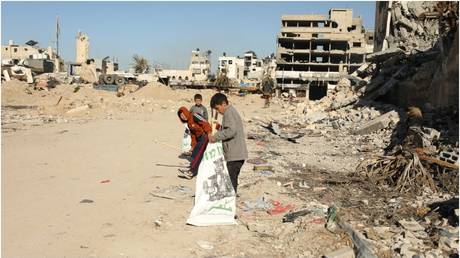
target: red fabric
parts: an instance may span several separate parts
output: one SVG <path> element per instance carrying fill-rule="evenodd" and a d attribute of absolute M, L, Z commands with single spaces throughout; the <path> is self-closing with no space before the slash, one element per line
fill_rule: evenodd
<path fill-rule="evenodd" d="M 284 206 L 283 207 L 279 201 L 273 200 L 272 203 L 274 207 L 274 208 L 268 210 L 267 212 L 271 215 L 276 215 L 284 213 L 291 210 L 295 208 L 295 206 L 290 204 Z"/>
<path fill-rule="evenodd" d="M 189 111 L 186 107 L 181 107 L 178 112 L 179 117 L 180 119 L 180 113 L 183 113 L 187 119 L 187 124 L 189 129 L 191 133 L 191 143 L 192 149 L 194 148 L 196 144 L 197 138 L 206 133 L 207 134 L 211 132 L 212 131 L 211 126 L 205 119 L 200 120 L 196 116 L 194 120 L 194 115 L 191 113 Z"/>

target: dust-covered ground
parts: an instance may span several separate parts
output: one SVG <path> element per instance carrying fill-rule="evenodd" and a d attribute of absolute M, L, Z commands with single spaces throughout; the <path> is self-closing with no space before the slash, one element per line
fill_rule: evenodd
<path fill-rule="evenodd" d="M 349 214 L 348 221 L 357 220 L 353 225 L 362 228 L 380 218 L 377 213 L 361 219 L 368 202 L 390 200 L 396 196 L 378 196 L 371 186 L 349 176 L 364 157 L 373 153 L 381 153 L 385 141 L 348 135 L 329 126 L 315 125 L 311 123 L 291 129 L 304 135 L 294 143 L 271 133 L 262 126 L 274 120 L 288 121 L 295 108 L 279 99 L 267 109 L 262 108 L 264 100 L 258 95 L 229 95 L 229 100 L 241 114 L 248 136 L 249 159 L 242 168 L 237 206 L 238 226 L 197 227 L 186 225 L 186 220 L 193 206 L 195 181 L 177 178 L 177 167 L 188 164 L 173 146 L 181 147 L 183 128 L 177 117 L 177 109 L 182 106 L 191 107 L 194 93 L 201 93 L 207 106 L 214 90 L 174 90 L 158 84 L 150 84 L 134 92 L 118 98 L 114 92 L 96 90 L 85 85 L 77 89 L 69 85 L 60 85 L 49 91 L 33 91 L 25 83 L 13 80 L 2 84 L 2 257 L 284 257 L 317 257 L 340 248 L 353 245 L 344 233 L 332 233 L 325 229 L 325 218 L 328 206 L 336 204 Z M 282 223 L 283 213 L 274 216 L 268 213 L 274 202 L 291 206 L 291 211 L 310 210 L 308 214 L 288 223 Z M 257 170 L 258 165 L 268 165 L 273 169 Z M 440 200 L 449 198 L 441 195 Z"/>

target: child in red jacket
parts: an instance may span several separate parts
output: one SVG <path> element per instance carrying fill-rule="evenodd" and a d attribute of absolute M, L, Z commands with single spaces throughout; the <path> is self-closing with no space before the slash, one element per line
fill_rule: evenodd
<path fill-rule="evenodd" d="M 208 142 L 208 135 L 210 135 L 212 131 L 211 126 L 200 114 L 196 113 L 190 113 L 186 107 L 181 107 L 178 111 L 178 116 L 182 123 L 187 123 L 188 127 L 190 131 L 192 142 L 192 152 L 191 156 L 192 160 L 190 164 L 190 168 L 185 170 L 179 170 L 184 178 L 191 179 L 197 175 L 198 169 L 204 153 L 206 149 Z"/>

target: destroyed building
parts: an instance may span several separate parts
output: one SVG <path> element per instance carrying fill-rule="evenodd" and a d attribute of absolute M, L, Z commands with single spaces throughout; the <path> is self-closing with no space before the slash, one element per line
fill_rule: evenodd
<path fill-rule="evenodd" d="M 8 45 L 6 45 L 2 46 L 2 52 L 1 50 L 2 56 L 2 60 L 12 59 L 17 60 L 32 58 L 36 57 L 37 59 L 40 58 L 44 59 L 47 58 L 47 57 L 43 50 L 42 50 L 36 46 L 37 42 L 32 40 L 23 45 L 14 44 L 13 40 L 9 40 Z"/>
<path fill-rule="evenodd" d="M 229 79 L 234 81 L 238 84 L 242 85 L 259 86 L 262 79 L 265 74 L 269 74 L 271 78 L 275 77 L 274 73 L 276 68 L 276 60 L 273 55 L 263 58 L 258 58 L 254 51 L 247 51 L 243 57 L 238 56 L 236 57 L 232 56 L 228 56 L 224 53 L 223 55 L 219 57 L 218 69 L 218 73 L 225 73 Z"/>
<path fill-rule="evenodd" d="M 303 91 L 310 100 L 319 99 L 327 95 L 328 90 L 333 89 L 342 75 L 354 72 L 364 63 L 366 53 L 372 53 L 373 38 L 372 33 L 366 32 L 362 24 L 362 18 L 353 16 L 352 9 L 330 9 L 329 16 L 323 15 L 282 15 L 281 20 L 281 29 L 277 39 L 277 69 L 276 74 L 277 92 L 289 90 L 293 93 Z"/>
<path fill-rule="evenodd" d="M 34 83 L 34 76 L 46 73 L 57 73 L 64 70 L 63 61 L 58 55 L 52 47 L 44 48 L 40 48 L 37 41 L 31 40 L 22 45 L 14 44 L 13 40 L 9 40 L 8 45 L 1 46 L 2 52 L 1 65 L 2 65 L 1 69 L 2 79 L 8 81 L 12 78 L 23 80 L 30 84 Z"/>
<path fill-rule="evenodd" d="M 368 56 L 369 61 L 377 64 L 374 74 L 374 79 L 363 91 L 366 95 L 374 97 L 379 95 L 387 102 L 403 107 L 414 105 L 425 109 L 452 106 L 458 106 L 458 2 L 433 2 L 383 1 L 376 3 L 375 38 L 374 51 L 378 53 Z M 395 82 L 379 89 L 380 94 L 371 94 L 378 84 L 390 80 Z"/>

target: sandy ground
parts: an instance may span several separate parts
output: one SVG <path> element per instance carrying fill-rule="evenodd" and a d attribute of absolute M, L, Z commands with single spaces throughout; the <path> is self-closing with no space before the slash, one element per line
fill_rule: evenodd
<path fill-rule="evenodd" d="M 210 257 L 219 256 L 242 257 L 315 257 L 348 244 L 341 236 L 327 232 L 322 223 L 281 223 L 282 215 L 271 216 L 264 212 L 244 213 L 241 208 L 244 201 L 253 200 L 261 196 L 301 207 L 304 201 L 286 194 L 285 189 L 277 184 L 276 176 L 281 176 L 281 171 L 270 177 L 254 172 L 252 164 L 245 163 L 240 177 L 241 195 L 237 202 L 240 219 L 238 226 L 193 227 L 185 224 L 193 203 L 195 180 L 188 181 L 177 177 L 177 168 L 157 165 L 185 165 L 186 161 L 178 157 L 179 151 L 158 143 L 157 141 L 180 147 L 183 130 L 176 116 L 176 109 L 182 105 L 190 106 L 193 93 L 202 92 L 206 104 L 214 92 L 210 90 L 171 90 L 164 87 L 150 86 L 118 99 L 114 93 L 84 88 L 73 94 L 73 86 L 61 86 L 48 92 L 26 92 L 26 86 L 16 81 L 2 87 L 2 257 Z M 287 155 L 293 154 L 292 161 L 326 169 L 343 170 L 350 158 L 333 155 L 331 161 L 320 157 L 324 151 L 334 150 L 334 144 L 317 137 L 305 137 L 300 145 L 292 145 L 282 140 L 262 145 L 248 139 L 250 158 L 257 158 L 261 152 L 272 150 Z M 276 115 L 280 108 L 275 106 L 263 111 L 263 100 L 257 95 L 243 97 L 233 96 L 229 97 L 247 122 L 253 116 Z M 89 105 L 88 110 L 72 113 L 66 112 L 81 105 Z M 214 247 L 210 251 L 199 246 L 200 241 L 206 241 Z M 150 192 L 169 196 L 174 199 L 153 198 Z M 192 191 L 177 191 L 178 186 Z M 87 198 L 93 203 L 79 203 Z M 56 105 L 61 95 L 63 99 Z"/>

